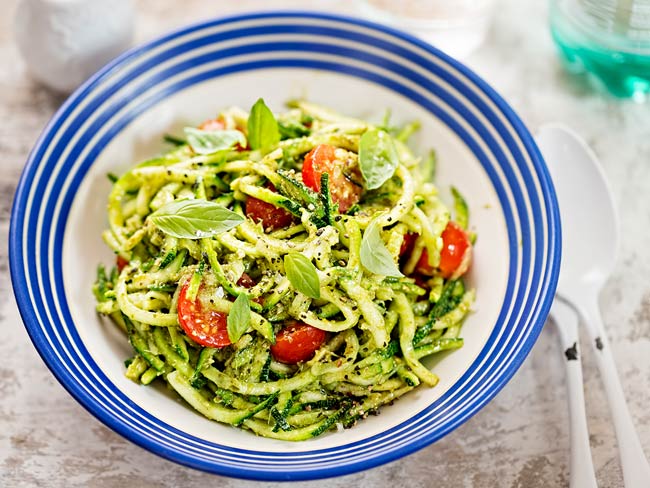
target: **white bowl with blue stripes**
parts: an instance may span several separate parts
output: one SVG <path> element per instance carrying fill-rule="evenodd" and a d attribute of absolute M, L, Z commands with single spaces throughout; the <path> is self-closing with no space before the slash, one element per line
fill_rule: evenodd
<path fill-rule="evenodd" d="M 521 365 L 540 332 L 554 294 L 560 261 L 560 234 L 558 209 L 549 174 L 526 127 L 499 95 L 466 67 L 426 44 L 400 32 L 355 19 L 313 13 L 277 12 L 247 15 L 206 22 L 183 29 L 128 52 L 101 70 L 70 97 L 45 129 L 29 157 L 15 197 L 10 234 L 10 264 L 16 298 L 27 329 L 39 353 L 62 385 L 87 409 L 108 426 L 148 450 L 188 466 L 229 476 L 268 480 L 311 479 L 346 474 L 394 460 L 438 440 L 472 416 L 498 392 Z M 272 440 L 206 420 L 162 388 L 138 386 L 125 378 L 123 360 L 132 354 L 124 336 L 96 315 L 91 290 L 96 264 L 115 259 L 99 237 L 106 224 L 107 172 L 119 173 L 161 149 L 160 135 L 214 116 L 219 109 L 232 105 L 249 106 L 260 96 L 276 111 L 289 99 L 299 97 L 333 107 L 343 113 L 378 121 L 389 108 L 396 123 L 419 118 L 423 127 L 412 143 L 420 154 L 434 147 L 438 156 L 437 183 L 445 196 L 451 183 L 461 190 L 470 205 L 472 228 L 479 234 L 468 282 L 478 291 L 474 312 L 463 326 L 464 347 L 429 364 L 442 379 L 436 388 L 420 388 L 352 428 L 297 444 Z"/>

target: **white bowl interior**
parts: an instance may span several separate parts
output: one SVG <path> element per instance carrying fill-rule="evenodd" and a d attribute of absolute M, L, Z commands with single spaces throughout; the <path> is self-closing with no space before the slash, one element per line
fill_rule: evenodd
<path fill-rule="evenodd" d="M 115 386 L 137 405 L 168 424 L 201 439 L 232 447 L 271 452 L 303 451 L 338 446 L 370 437 L 403 422 L 432 403 L 457 381 L 479 354 L 495 324 L 504 299 L 509 262 L 506 225 L 498 198 L 487 175 L 479 162 L 459 137 L 427 111 L 408 99 L 384 87 L 347 75 L 303 69 L 274 68 L 260 72 L 241 72 L 194 85 L 165 99 L 142 114 L 113 139 L 87 173 L 74 199 L 65 231 L 63 253 L 63 270 L 66 295 L 75 326 L 92 359 Z M 133 354 L 126 337 L 107 320 L 103 320 L 94 312 L 94 299 L 90 290 L 98 263 L 113 264 L 114 256 L 101 239 L 101 232 L 107 227 L 106 206 L 110 185 L 106 176 L 107 172 L 122 173 L 139 161 L 152 157 L 164 149 L 161 136 L 165 133 L 182 133 L 182 127 L 196 124 L 215 115 L 220 109 L 232 105 L 248 108 L 260 95 L 275 111 L 281 111 L 288 99 L 300 97 L 335 108 L 345 114 L 380 122 L 386 109 L 390 109 L 393 122 L 399 123 L 417 119 L 423 126 L 409 145 L 423 156 L 433 147 L 438 155 L 437 184 L 450 207 L 449 186 L 453 184 L 463 193 L 469 205 L 471 227 L 478 235 L 472 267 L 467 278 L 467 283 L 478 291 L 473 313 L 467 319 L 461 334 L 465 341 L 463 349 L 440 355 L 430 365 L 441 380 L 435 388 L 420 387 L 391 406 L 383 408 L 380 416 L 368 418 L 342 434 L 334 433 L 301 443 L 291 443 L 256 437 L 252 434 L 207 420 L 164 389 L 137 385 L 124 377 L 124 360 Z"/>

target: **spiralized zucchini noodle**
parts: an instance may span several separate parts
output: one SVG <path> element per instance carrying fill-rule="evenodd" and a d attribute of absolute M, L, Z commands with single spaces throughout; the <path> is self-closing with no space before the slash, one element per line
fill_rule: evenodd
<path fill-rule="evenodd" d="M 195 409 L 209 419 L 246 429 L 260 436 L 290 441 L 307 440 L 328 431 L 349 427 L 417 387 L 435 387 L 439 377 L 421 362 L 426 357 L 463 346 L 460 329 L 474 299 L 474 290 L 467 290 L 461 278 L 469 266 L 474 236 L 467 229 L 467 205 L 454 188 L 454 219 L 431 180 L 433 158 L 418 159 L 405 144 L 418 123 L 392 128 L 386 120 L 377 126 L 304 101 L 289 102 L 289 110 L 274 115 L 260 98 L 249 113 L 237 108 L 228 109 L 196 128 L 186 128 L 184 138 L 165 136 L 173 148 L 160 156 L 139 164 L 118 178 L 110 174 L 113 185 L 108 204 L 108 228 L 102 237 L 118 258 L 110 271 L 100 264 L 93 289 L 99 313 L 109 317 L 126 334 L 135 354 L 126 363 L 126 377 L 142 385 L 164 381 Z"/>

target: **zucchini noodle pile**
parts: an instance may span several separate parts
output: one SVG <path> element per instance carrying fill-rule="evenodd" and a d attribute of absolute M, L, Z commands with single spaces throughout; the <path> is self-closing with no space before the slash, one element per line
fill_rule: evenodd
<path fill-rule="evenodd" d="M 161 156 L 138 165 L 114 181 L 108 204 L 109 228 L 102 237 L 118 257 L 118 264 L 109 271 L 100 264 L 94 289 L 98 312 L 107 316 L 126 333 L 135 355 L 126 361 L 126 377 L 144 385 L 163 380 L 190 405 L 209 419 L 246 429 L 260 436 L 291 441 L 306 440 L 330 430 L 347 428 L 420 385 L 435 387 L 439 377 L 421 362 L 422 358 L 463 346 L 459 332 L 473 300 L 473 290 L 466 290 L 461 277 L 420 276 L 414 271 L 424 251 L 434 271 L 440 259 L 443 231 L 451 219 L 450 211 L 442 202 L 424 167 L 426 162 L 414 156 L 404 143 L 416 125 L 393 128 L 346 117 L 310 103 L 292 102 L 288 111 L 275 115 L 281 136 L 272 146 L 252 150 L 244 144 L 204 154 L 183 140 L 168 137 L 175 147 Z M 391 134 L 398 160 L 392 175 L 376 189 L 364 189 L 360 201 L 341 214 L 331 200 L 326 178 L 319 194 L 303 186 L 300 173 L 305 155 L 321 143 L 336 147 L 337 156 L 357 165 L 360 139 L 370 129 Z M 237 296 L 247 295 L 250 306 L 250 323 L 233 344 L 222 347 L 204 347 L 190 338 L 179 323 L 178 305 L 182 287 L 197 276 L 213 310 L 228 315 Z M 151 215 L 175 201 L 198 200 L 215 203 L 241 216 L 239 224 L 215 235 L 173 236 L 155 223 Z M 326 332 L 326 339 L 311 358 L 293 365 L 278 361 L 270 351 L 280 330 L 297 321 Z M 287 277 L 285 255 L 296 252 L 307 258 L 316 270 L 319 299 L 308 296 Z M 250 197 L 290 211 L 294 221 L 286 227 L 270 229 L 246 216 L 245 205 Z M 375 250 L 363 237 L 371 225 L 377 229 L 380 243 L 401 273 L 391 276 L 371 271 L 364 264 L 364 254 Z M 218 116 L 225 130 L 239 130 L 247 137 L 248 112 L 232 107 Z M 408 254 L 402 255 L 407 235 L 417 236 Z M 248 287 L 241 283 L 244 273 L 253 283 Z"/>

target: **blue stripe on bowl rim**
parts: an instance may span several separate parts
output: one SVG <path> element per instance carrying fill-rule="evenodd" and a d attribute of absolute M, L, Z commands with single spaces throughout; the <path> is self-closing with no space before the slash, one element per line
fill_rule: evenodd
<path fill-rule="evenodd" d="M 45 129 L 30 156 L 15 196 L 10 234 L 11 270 L 17 301 L 29 333 L 43 359 L 64 386 L 88 410 L 113 429 L 142 446 L 165 457 L 196 468 L 227 475 L 255 479 L 312 479 L 349 473 L 387 462 L 427 445 L 464 422 L 496 394 L 518 368 L 535 341 L 549 309 L 559 270 L 559 220 L 554 192 L 547 171 L 528 131 L 506 103 L 482 80 L 454 60 L 418 40 L 397 31 L 360 20 L 331 15 L 299 12 L 277 12 L 237 16 L 193 25 L 128 52 L 99 72 L 70 97 Z M 510 231 L 509 244 L 520 273 L 513 267 L 509 276 L 507 304 L 515 303 L 515 309 L 526 314 L 525 321 L 509 313 L 504 304 L 500 320 L 508 316 L 508 323 L 498 324 L 474 364 L 489 364 L 492 375 L 482 385 L 473 385 L 474 396 L 460 407 L 454 406 L 454 418 L 432 416 L 437 407 L 453 396 L 456 387 L 475 374 L 471 367 L 441 398 L 414 418 L 382 434 L 340 447 L 296 453 L 260 453 L 213 444 L 188 436 L 148 415 L 122 394 L 95 384 L 81 386 L 56 355 L 68 356 L 77 347 L 80 361 L 67 366 L 77 367 L 76 374 L 94 375 L 113 387 L 86 351 L 73 325 L 63 290 L 60 256 L 63 234 L 73 192 L 94 159 L 93 155 L 75 172 L 68 192 L 59 195 L 57 191 L 69 180 L 58 173 L 54 181 L 42 177 L 34 182 L 40 164 L 50 169 L 69 167 L 80 151 L 72 151 L 62 164 L 51 156 L 43 163 L 42 157 L 67 119 L 85 99 L 93 101 L 86 113 L 106 117 L 99 126 L 110 123 L 114 102 L 105 107 L 110 97 L 158 64 L 160 57 L 175 56 L 227 39 L 242 39 L 254 35 L 285 35 L 297 31 L 315 36 L 331 36 L 374 46 L 423 67 L 451 85 L 462 95 L 463 101 L 440 89 L 437 97 L 471 118 L 462 101 L 477 106 L 516 159 L 513 167 L 502 157 L 500 161 L 511 190 L 518 189 L 514 168 L 523 180 L 527 193 L 515 196 L 515 210 L 501 193 L 502 207 L 519 218 L 521 236 L 535 236 L 518 251 L 517 233 Z M 379 83 L 422 104 L 405 86 L 371 72 L 342 63 L 320 63 L 306 59 L 278 59 L 274 61 L 233 64 L 231 71 L 293 66 L 341 72 Z M 142 104 L 111 125 L 108 134 L 95 143 L 97 154 L 129 121 L 149 106 Z M 476 153 L 495 184 L 500 182 L 475 140 L 449 119 L 448 124 Z M 384 67 L 390 66 L 402 76 L 406 73 L 425 85 L 430 83 L 390 59 L 361 50 L 358 54 Z M 151 104 L 188 85 L 226 74 L 226 70 L 208 70 L 158 94 Z M 54 197 L 30 213 L 26 228 L 22 217 L 32 195 L 43 195 L 46 187 Z M 478 120 L 471 121 L 491 151 L 500 152 L 499 144 Z M 37 282 L 28 281 L 28 276 L 45 277 L 54 275 L 54 290 L 46 279 L 39 294 L 31 298 L 28 289 Z M 166 444 L 156 442 L 153 435 L 135 430 L 137 423 L 170 436 Z M 112 397 L 120 415 L 133 418 L 131 425 L 98 403 Z M 236 28 L 244 21 L 265 21 L 265 25 L 246 30 Z M 56 311 L 57 303 L 62 307 L 63 323 L 56 312 L 49 321 L 40 321 L 38 316 Z M 318 41 L 309 46 L 292 46 L 305 55 L 319 49 Z M 48 256 L 53 245 L 55 260 L 37 267 L 38 256 Z M 435 104 L 427 108 L 442 121 L 449 116 Z M 67 332 L 59 337 L 56 350 L 47 340 L 61 331 Z M 225 27 L 221 38 L 211 36 L 210 28 Z M 189 444 L 202 446 L 208 454 L 203 459 Z M 24 253 L 22 246 L 25 229 L 27 243 L 35 244 Z M 184 72 L 183 63 L 170 71 L 170 76 Z M 153 50 L 157 50 L 156 64 L 146 55 Z M 523 295 L 512 288 L 521 283 L 525 286 Z M 83 126 L 82 122 L 70 127 L 71 135 Z M 530 205 L 533 212 L 529 223 L 525 206 Z M 501 329 L 512 324 L 511 336 Z M 530 256 L 532 240 L 536 243 L 534 256 Z M 498 352 L 508 345 L 510 355 Z M 515 226 L 512 215 L 508 227 L 512 231 Z M 37 232 L 44 232 L 40 242 L 36 241 Z M 176 450 L 188 442 L 186 451 Z M 95 401 L 90 392 L 103 399 Z M 538 210 L 545 209 L 545 220 Z M 530 262 L 535 265 L 528 276 Z"/>

